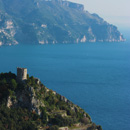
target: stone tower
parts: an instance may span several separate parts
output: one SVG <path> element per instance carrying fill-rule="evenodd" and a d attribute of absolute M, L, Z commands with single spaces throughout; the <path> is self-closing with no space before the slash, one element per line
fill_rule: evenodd
<path fill-rule="evenodd" d="M 22 81 L 27 80 L 27 68 L 19 68 L 18 66 L 17 71 L 17 79 L 18 81 Z"/>

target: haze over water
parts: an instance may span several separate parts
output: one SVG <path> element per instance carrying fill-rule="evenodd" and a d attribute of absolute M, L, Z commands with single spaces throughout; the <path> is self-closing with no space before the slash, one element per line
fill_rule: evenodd
<path fill-rule="evenodd" d="M 45 45 L 20 45 L 0 48 L 0 72 L 6 72 L 11 71 L 16 73 L 16 67 L 27 67 L 29 75 L 32 75 L 39 78 L 42 82 L 47 87 L 56 91 L 84 109 L 89 113 L 95 123 L 102 125 L 104 130 L 129 130 L 130 128 L 130 92 L 130 39 L 123 43 L 96 43 L 74 44 L 67 44 Z"/>

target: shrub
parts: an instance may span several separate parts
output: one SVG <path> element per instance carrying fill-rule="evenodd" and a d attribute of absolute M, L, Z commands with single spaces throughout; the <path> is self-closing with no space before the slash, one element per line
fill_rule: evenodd
<path fill-rule="evenodd" d="M 59 127 L 56 125 L 54 125 L 48 128 L 50 129 L 47 130 L 59 130 Z"/>
<path fill-rule="evenodd" d="M 10 85 L 12 90 L 15 90 L 17 86 L 17 83 L 15 79 L 11 79 L 11 81 Z"/>

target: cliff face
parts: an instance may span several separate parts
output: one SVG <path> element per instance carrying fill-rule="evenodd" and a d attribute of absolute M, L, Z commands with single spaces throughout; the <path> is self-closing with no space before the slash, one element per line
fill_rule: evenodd
<path fill-rule="evenodd" d="M 42 113 L 41 112 L 40 107 L 44 107 L 45 106 L 44 103 L 41 102 L 36 96 L 35 91 L 33 87 L 29 87 L 25 89 L 24 89 L 21 91 L 17 91 L 17 93 L 15 93 L 16 98 L 14 101 L 13 99 L 10 95 L 7 99 L 7 107 L 11 108 L 12 107 L 16 107 L 29 108 L 27 109 L 33 112 L 34 111 L 39 115 L 41 116 Z"/>
<path fill-rule="evenodd" d="M 82 4 L 78 4 L 71 2 L 66 1 L 62 1 L 62 5 L 66 6 L 70 8 L 75 9 L 80 11 L 84 11 L 84 6 Z"/>
<path fill-rule="evenodd" d="M 15 38 L 16 30 L 17 32 L 17 27 L 14 22 L 6 13 L 2 12 L 0 12 L 0 46 L 6 44 L 7 45 L 18 44 L 18 43 Z"/>
<path fill-rule="evenodd" d="M 71 129 L 73 129 L 73 127 L 77 128 L 81 127 L 87 130 L 102 130 L 101 126 L 95 125 L 91 120 L 90 116 L 81 108 L 77 105 L 73 104 L 71 101 L 57 93 L 45 87 L 41 82 L 37 82 L 35 78 L 33 77 L 28 77 L 27 81 L 19 82 L 16 79 L 16 75 L 11 73 L 5 73 L 0 74 L 0 114 L 2 118 L 0 122 L 0 128 L 4 130 L 5 129 L 14 129 L 20 129 L 18 123 L 22 127 L 21 130 L 25 130 L 29 128 L 35 124 L 34 128 L 33 129 L 36 130 L 40 128 L 41 129 L 46 129 L 45 127 L 49 126 L 50 129 L 52 126 L 63 127 L 67 126 Z M 29 123 L 33 121 L 33 125 Z M 27 123 L 26 127 L 25 128 L 24 124 Z M 18 114 L 18 113 L 24 113 L 19 115 Z M 11 125 L 10 122 L 10 116 L 11 118 Z M 31 129 L 28 130 L 32 130 L 32 128 Z"/>
<path fill-rule="evenodd" d="M 80 4 L 73 3 L 68 1 L 58 0 L 27 0 L 29 1 L 23 0 L 11 0 L 13 1 L 7 0 L 0 0 L 0 45 L 6 45 L 4 44 L 10 45 L 20 43 L 33 43 L 37 44 L 54 43 L 69 43 L 88 42 L 105 41 L 110 42 L 119 41 L 117 42 L 124 41 L 124 39 L 122 35 L 115 26 L 111 25 L 106 22 L 96 14 L 91 14 L 88 12 L 84 10 L 84 6 Z"/>

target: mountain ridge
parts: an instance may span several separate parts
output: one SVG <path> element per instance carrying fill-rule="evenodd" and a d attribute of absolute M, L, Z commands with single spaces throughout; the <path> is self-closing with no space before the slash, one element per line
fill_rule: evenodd
<path fill-rule="evenodd" d="M 117 42 L 124 41 L 123 35 L 118 31 L 117 27 L 110 24 L 109 24 L 101 18 L 96 14 L 91 14 L 87 11 L 84 10 L 84 6 L 80 4 L 77 4 L 72 2 L 60 0 L 27 0 L 29 1 L 23 0 L 22 2 L 19 0 L 0 0 L 0 35 L 0 45 L 9 45 L 21 43 L 45 44 L 46 43 L 68 43 L 91 42 Z"/>

